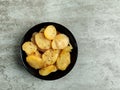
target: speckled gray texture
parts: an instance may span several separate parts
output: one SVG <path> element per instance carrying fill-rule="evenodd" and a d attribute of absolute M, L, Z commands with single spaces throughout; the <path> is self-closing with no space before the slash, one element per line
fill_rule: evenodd
<path fill-rule="evenodd" d="M 0 0 L 0 90 L 120 90 L 120 33 L 120 0 Z M 29 74 L 22 66 L 18 64 L 18 60 L 20 60 L 19 55 L 19 47 L 20 41 L 27 30 L 36 24 L 46 21 L 56 22 L 64 25 L 71 30 L 77 41 L 79 48 L 79 52 L 77 62 L 75 66 L 69 74 L 62 78 L 54 81 L 47 81 L 38 79 Z"/>

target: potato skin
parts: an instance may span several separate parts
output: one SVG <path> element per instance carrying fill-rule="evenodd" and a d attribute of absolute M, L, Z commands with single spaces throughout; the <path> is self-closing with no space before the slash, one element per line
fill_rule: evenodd
<path fill-rule="evenodd" d="M 39 70 L 39 74 L 43 76 L 46 76 L 53 72 L 56 72 L 57 70 L 56 66 L 55 65 L 51 65 L 49 66 L 48 66 Z"/>

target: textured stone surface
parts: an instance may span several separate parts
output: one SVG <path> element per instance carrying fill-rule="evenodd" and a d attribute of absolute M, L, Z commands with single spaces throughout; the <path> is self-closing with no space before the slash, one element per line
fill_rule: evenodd
<path fill-rule="evenodd" d="M 119 41 L 120 35 L 120 0 L 0 0 L 0 90 L 120 90 L 120 39 Z M 77 41 L 79 48 L 79 53 L 76 65 L 69 74 L 62 78 L 54 81 L 46 81 L 38 79 L 29 74 L 22 66 L 18 64 L 18 60 L 20 60 L 19 55 L 19 44 L 21 39 L 27 30 L 36 24 L 46 21 L 51 21 L 59 23 L 64 25 L 71 30 L 75 37 Z"/>

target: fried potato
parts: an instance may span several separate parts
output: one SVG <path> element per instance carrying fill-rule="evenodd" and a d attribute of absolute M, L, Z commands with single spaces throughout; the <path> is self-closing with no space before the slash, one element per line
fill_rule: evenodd
<path fill-rule="evenodd" d="M 53 72 L 56 72 L 57 70 L 57 69 L 55 65 L 50 65 L 50 66 L 43 68 L 39 70 L 39 74 L 43 76 L 46 76 Z"/>
<path fill-rule="evenodd" d="M 45 28 L 41 28 L 39 32 L 39 33 L 43 33 Z"/>
<path fill-rule="evenodd" d="M 68 46 L 63 49 L 63 52 L 71 52 L 71 51 L 73 48 L 71 44 L 69 42 Z"/>
<path fill-rule="evenodd" d="M 42 55 L 41 54 L 38 50 L 34 52 L 33 55 L 37 56 L 42 58 Z"/>
<path fill-rule="evenodd" d="M 42 58 L 39 57 L 35 55 L 28 55 L 26 58 L 27 63 L 32 67 L 35 69 L 39 69 L 43 67 L 43 63 Z"/>
<path fill-rule="evenodd" d="M 58 69 L 64 71 L 62 70 L 66 70 L 66 69 L 69 65 L 71 61 L 70 60 L 70 52 L 68 52 L 62 51 L 56 62 L 56 65 Z"/>
<path fill-rule="evenodd" d="M 68 46 L 69 42 L 69 38 L 64 34 L 60 34 L 56 35 L 56 36 L 52 42 L 52 48 L 55 49 L 63 49 Z"/>
<path fill-rule="evenodd" d="M 38 52 L 39 51 L 43 53 L 47 50 L 49 49 L 42 49 L 38 48 Z"/>
<path fill-rule="evenodd" d="M 23 51 L 25 51 L 27 55 L 34 53 L 37 49 L 37 46 L 31 42 L 30 41 L 26 41 L 28 42 L 25 42 L 22 46 Z"/>
<path fill-rule="evenodd" d="M 47 39 L 52 40 L 53 40 L 57 33 L 56 28 L 52 25 L 50 25 L 46 27 L 44 31 L 44 34 Z"/>
<path fill-rule="evenodd" d="M 35 43 L 37 44 L 38 48 L 42 50 L 47 49 L 49 49 L 51 45 L 50 46 L 51 41 L 45 38 L 43 33 L 37 33 L 35 36 Z"/>
<path fill-rule="evenodd" d="M 43 53 L 42 58 L 44 62 L 44 67 L 51 65 L 55 63 L 58 57 L 60 50 L 54 50 L 51 49 L 47 50 L 47 51 Z"/>
<path fill-rule="evenodd" d="M 35 45 L 35 36 L 37 33 L 38 32 L 34 32 L 32 35 L 31 39 L 31 43 L 32 41 Z"/>
<path fill-rule="evenodd" d="M 35 44 L 36 44 L 35 41 L 35 35 L 39 32 L 35 32 L 32 34 L 31 41 L 32 42 Z M 46 50 L 47 49 L 43 49 L 37 48 L 37 50 L 41 52 L 45 52 Z M 39 33 L 42 32 L 43 32 L 44 28 L 42 28 Z"/>

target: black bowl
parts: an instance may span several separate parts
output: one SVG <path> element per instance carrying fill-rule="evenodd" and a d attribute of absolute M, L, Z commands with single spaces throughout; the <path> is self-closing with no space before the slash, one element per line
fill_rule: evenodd
<path fill-rule="evenodd" d="M 41 79 L 48 80 L 54 80 L 60 78 L 64 76 L 71 71 L 75 64 L 77 59 L 78 51 L 77 43 L 73 35 L 67 28 L 62 25 L 56 23 L 50 22 L 43 22 L 45 23 L 41 23 L 37 25 L 36 25 L 29 30 L 28 31 L 24 36 L 21 43 L 20 48 L 21 61 L 26 70 L 34 76 Z M 71 45 L 72 43 L 73 49 L 71 53 L 70 52 L 71 56 L 71 62 L 70 64 L 65 71 L 61 71 L 59 70 L 50 74 L 47 76 L 43 76 L 39 75 L 38 70 L 36 70 L 29 66 L 27 62 L 26 61 L 26 54 L 22 49 L 22 44 L 27 41 L 30 41 L 30 37 L 31 38 L 33 33 L 35 32 L 39 32 L 39 30 L 42 30 L 40 29 L 46 26 L 47 26 L 49 25 L 54 25 L 56 27 L 57 31 L 60 31 L 58 32 L 63 33 L 69 37 L 70 41 Z"/>

